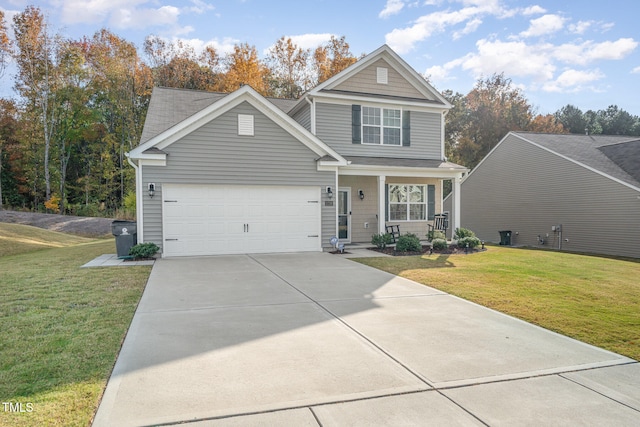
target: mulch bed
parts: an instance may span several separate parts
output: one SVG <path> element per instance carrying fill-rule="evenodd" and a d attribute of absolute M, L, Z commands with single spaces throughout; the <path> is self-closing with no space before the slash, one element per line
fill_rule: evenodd
<path fill-rule="evenodd" d="M 483 250 L 475 248 L 473 249 L 462 249 L 454 245 L 450 245 L 447 249 L 443 250 L 431 250 L 431 246 L 427 245 L 423 245 L 421 251 L 398 252 L 392 247 L 388 247 L 384 249 L 380 249 L 376 247 L 370 247 L 367 249 L 374 251 L 382 253 L 393 256 L 412 256 L 428 254 L 433 253 L 433 254 L 456 255 L 466 255 L 486 251 L 486 249 Z"/>

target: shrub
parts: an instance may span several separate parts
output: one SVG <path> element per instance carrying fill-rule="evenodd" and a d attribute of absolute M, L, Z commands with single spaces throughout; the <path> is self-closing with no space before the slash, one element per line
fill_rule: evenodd
<path fill-rule="evenodd" d="M 429 241 L 433 241 L 435 239 L 442 239 L 446 240 L 446 236 L 445 233 L 439 230 L 432 230 L 427 233 L 427 238 Z"/>
<path fill-rule="evenodd" d="M 419 238 L 416 234 L 408 233 L 399 237 L 396 246 L 396 251 L 401 252 L 418 252 L 422 250 L 422 246 Z"/>
<path fill-rule="evenodd" d="M 59 213 L 60 209 L 60 204 L 61 198 L 54 193 L 50 197 L 44 204 L 47 210 L 52 211 L 55 213 Z"/>
<path fill-rule="evenodd" d="M 431 241 L 433 250 L 446 250 L 448 246 L 446 240 L 444 239 L 439 238 L 435 238 Z"/>
<path fill-rule="evenodd" d="M 463 248 L 467 247 L 470 249 L 472 249 L 480 245 L 481 243 L 480 239 L 474 236 L 469 236 L 458 239 L 457 243 L 458 247 Z"/>
<path fill-rule="evenodd" d="M 151 258 L 159 251 L 159 247 L 154 243 L 141 243 L 133 246 L 129 251 L 129 255 L 136 259 L 141 258 Z"/>
<path fill-rule="evenodd" d="M 476 237 L 474 232 L 468 229 L 464 228 L 456 228 L 455 231 L 455 235 L 454 237 L 457 241 L 466 237 Z"/>
<path fill-rule="evenodd" d="M 392 242 L 392 238 L 391 234 L 386 233 L 384 234 L 376 234 L 372 235 L 371 243 L 380 249 L 385 249 L 387 245 L 391 243 Z"/>

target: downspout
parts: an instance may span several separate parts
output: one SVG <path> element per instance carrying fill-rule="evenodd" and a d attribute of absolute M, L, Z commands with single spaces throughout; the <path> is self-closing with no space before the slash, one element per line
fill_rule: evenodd
<path fill-rule="evenodd" d="M 137 232 L 137 239 L 139 243 L 144 242 L 143 227 L 143 200 L 144 194 L 142 191 L 142 182 L 141 169 L 142 165 L 138 166 L 130 159 L 129 153 L 125 153 L 127 158 L 127 162 L 134 168 L 136 178 L 135 182 L 136 190 L 136 210 Z"/>
<path fill-rule="evenodd" d="M 310 130 L 313 135 L 316 135 L 316 128 L 315 107 L 315 99 L 313 99 L 313 101 L 309 100 L 309 97 L 304 97 L 305 101 L 309 104 L 310 108 L 310 124 L 311 130 Z"/>

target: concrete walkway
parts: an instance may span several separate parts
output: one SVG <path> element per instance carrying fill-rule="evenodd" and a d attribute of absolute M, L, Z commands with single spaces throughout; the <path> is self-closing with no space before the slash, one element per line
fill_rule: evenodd
<path fill-rule="evenodd" d="M 636 426 L 640 424 L 640 365 L 628 358 L 576 341 L 419 284 L 359 264 L 336 255 L 315 253 L 232 256 L 157 260 L 95 418 L 94 426 L 139 426 L 191 422 L 195 426 L 340 426 L 367 425 L 587 425 Z"/>

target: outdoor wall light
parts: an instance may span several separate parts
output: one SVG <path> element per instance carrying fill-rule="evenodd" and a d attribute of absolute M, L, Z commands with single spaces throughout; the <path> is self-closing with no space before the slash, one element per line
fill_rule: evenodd
<path fill-rule="evenodd" d="M 155 183 L 149 183 L 148 186 L 148 193 L 150 198 L 153 198 L 155 194 Z"/>
<path fill-rule="evenodd" d="M 327 190 L 327 195 L 329 199 L 332 199 L 333 195 L 333 192 L 331 187 L 327 187 L 326 192 Z"/>
<path fill-rule="evenodd" d="M 363 190 L 359 189 L 358 191 L 358 195 L 361 201 L 362 200 L 363 200 L 365 196 Z"/>

